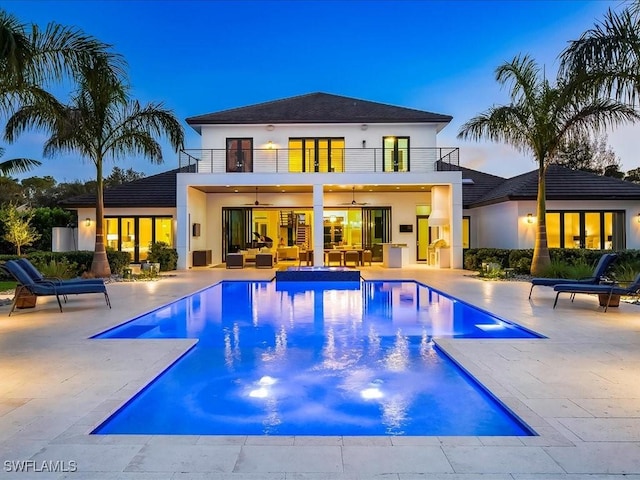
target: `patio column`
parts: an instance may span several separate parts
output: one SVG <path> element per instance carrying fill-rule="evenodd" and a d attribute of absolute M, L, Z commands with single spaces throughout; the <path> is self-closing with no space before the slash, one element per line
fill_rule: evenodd
<path fill-rule="evenodd" d="M 324 229 L 323 218 L 324 202 L 323 184 L 313 184 L 313 243 L 312 247 L 314 252 L 313 261 L 313 266 L 323 266 L 324 262 Z"/>
<path fill-rule="evenodd" d="M 181 270 L 186 269 L 191 267 L 191 262 L 189 258 L 189 224 L 190 222 L 187 191 L 188 187 L 183 179 L 183 175 L 177 174 L 176 201 L 176 230 L 174 233 L 175 245 L 178 255 L 177 269 Z"/>

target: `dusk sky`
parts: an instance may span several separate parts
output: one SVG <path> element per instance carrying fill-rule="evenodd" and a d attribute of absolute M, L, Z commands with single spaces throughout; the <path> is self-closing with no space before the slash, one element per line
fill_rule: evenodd
<path fill-rule="evenodd" d="M 51 21 L 80 28 L 110 45 L 128 61 L 133 97 L 143 102 L 160 102 L 172 109 L 186 129 L 186 148 L 200 148 L 200 138 L 183 120 L 188 117 L 313 92 L 323 92 L 451 115 L 454 121 L 438 135 L 439 147 L 459 146 L 463 166 L 507 177 L 535 169 L 535 161 L 505 145 L 459 141 L 456 137 L 461 124 L 493 105 L 508 103 L 507 92 L 500 89 L 493 76 L 497 66 L 519 54 L 531 54 L 553 76 L 558 65 L 557 57 L 570 40 L 574 40 L 601 19 L 608 8 L 622 8 L 619 1 L 538 0 L 485 0 L 305 1 L 156 1 L 101 1 L 5 0 L 2 7 L 23 22 L 44 25 Z M 41 158 L 44 134 L 32 131 L 12 146 L 0 141 L 7 151 L 2 159 L 26 156 L 42 160 L 44 165 L 20 177 L 53 175 L 59 182 L 94 178 L 94 166 L 75 157 Z M 626 127 L 609 133 L 609 144 L 622 161 L 624 171 L 640 166 L 633 145 L 634 127 Z M 141 158 L 106 164 L 106 175 L 114 164 L 150 175 L 178 167 L 176 154 L 168 147 L 164 148 L 165 163 L 158 167 Z"/>

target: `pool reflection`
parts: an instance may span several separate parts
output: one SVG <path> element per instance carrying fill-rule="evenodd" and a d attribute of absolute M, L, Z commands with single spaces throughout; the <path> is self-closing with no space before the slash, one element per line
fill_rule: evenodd
<path fill-rule="evenodd" d="M 533 338 L 534 334 L 414 282 L 364 282 L 356 285 L 330 284 L 298 285 L 276 289 L 274 283 L 252 282 L 224 282 L 105 333 L 101 338 L 199 338 L 197 346 L 106 422 L 94 433 L 333 435 L 527 435 L 531 432 L 500 407 L 487 393 L 438 352 L 432 339 L 443 336 L 512 337 Z"/>

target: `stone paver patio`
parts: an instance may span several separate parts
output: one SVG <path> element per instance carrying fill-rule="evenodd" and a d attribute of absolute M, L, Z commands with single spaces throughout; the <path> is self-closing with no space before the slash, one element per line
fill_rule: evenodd
<path fill-rule="evenodd" d="M 54 299 L 39 299 L 36 309 L 21 310 L 8 318 L 9 305 L 0 309 L 0 478 L 34 479 L 307 479 L 328 480 L 380 478 L 401 480 L 428 479 L 546 480 L 622 478 L 640 480 L 640 306 L 625 304 L 603 313 L 592 296 L 578 296 L 573 304 L 565 296 L 553 311 L 553 290 L 536 288 L 532 302 L 527 299 L 530 284 L 522 282 L 483 282 L 468 276 L 469 272 L 436 270 L 420 266 L 388 270 L 376 266 L 363 269 L 364 279 L 416 279 L 549 337 L 542 340 L 501 340 L 445 339 L 437 343 L 540 434 L 534 437 L 318 437 L 89 435 L 90 431 L 190 347 L 194 340 L 88 340 L 91 335 L 225 278 L 269 279 L 274 270 L 228 270 L 211 268 L 183 271 L 157 282 L 117 283 L 108 286 L 114 309 L 108 310 L 99 294 L 72 298 L 60 314 Z M 29 472 L 15 472 L 19 461 L 22 465 Z"/>

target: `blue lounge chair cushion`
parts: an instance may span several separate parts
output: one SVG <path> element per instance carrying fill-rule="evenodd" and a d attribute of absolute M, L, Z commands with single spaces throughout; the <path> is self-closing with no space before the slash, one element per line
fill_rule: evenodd
<path fill-rule="evenodd" d="M 530 299 L 534 286 L 548 286 L 550 287 L 558 285 L 568 284 L 572 285 L 581 284 L 595 285 L 599 284 L 606 273 L 608 269 L 618 256 L 614 253 L 608 253 L 601 256 L 597 264 L 591 277 L 580 279 L 550 278 L 531 278 L 531 287 L 529 295 Z"/>
<path fill-rule="evenodd" d="M 36 282 L 48 281 L 56 284 L 71 283 L 84 283 L 82 282 L 97 283 L 104 284 L 104 280 L 100 278 L 85 279 L 81 278 L 67 279 L 53 279 L 45 277 L 28 259 L 24 258 L 20 258 L 15 260 L 30 277 Z"/>
<path fill-rule="evenodd" d="M 624 287 L 613 284 L 598 284 L 594 285 L 580 284 L 579 283 L 558 285 L 554 286 L 554 291 L 557 292 L 554 307 L 556 306 L 560 293 L 568 293 L 575 294 L 579 293 L 586 294 L 598 294 L 626 296 L 634 296 L 640 294 L 640 273 L 628 287 Z M 607 308 L 605 305 L 605 312 Z"/>
<path fill-rule="evenodd" d="M 62 306 L 60 299 L 61 294 L 66 299 L 66 295 L 72 295 L 90 293 L 100 293 L 104 294 L 107 305 L 111 308 L 110 301 L 104 282 L 100 283 L 95 282 L 69 283 L 57 283 L 45 280 L 35 282 L 16 260 L 9 260 L 3 266 L 4 270 L 10 273 L 19 283 L 18 290 L 26 290 L 37 296 L 55 296 L 61 312 Z M 17 291 L 14 300 L 9 316 L 15 309 L 19 291 Z"/>

